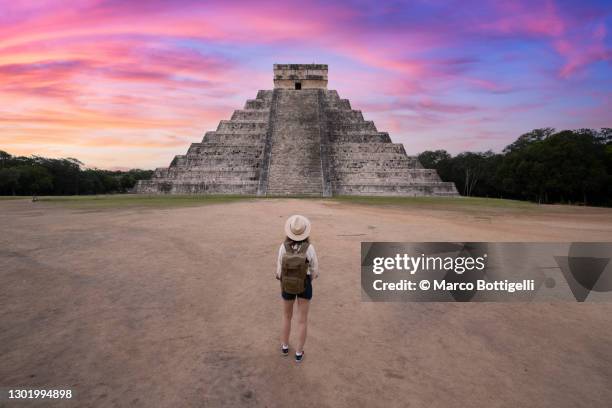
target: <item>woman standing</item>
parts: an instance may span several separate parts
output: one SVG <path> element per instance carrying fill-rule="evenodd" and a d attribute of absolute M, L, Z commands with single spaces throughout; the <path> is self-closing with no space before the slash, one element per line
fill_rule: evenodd
<path fill-rule="evenodd" d="M 295 300 L 297 297 L 297 326 L 298 338 L 295 353 L 295 362 L 301 362 L 304 356 L 304 345 L 307 333 L 307 321 L 310 301 L 312 297 L 312 279 L 318 278 L 318 261 L 314 247 L 308 239 L 312 225 L 306 217 L 299 215 L 293 215 L 285 222 L 285 230 L 286 238 L 279 248 L 276 272 L 276 278 L 281 280 L 281 294 L 283 306 L 283 323 L 281 337 L 281 351 L 283 356 L 289 355 L 289 338 Z"/>

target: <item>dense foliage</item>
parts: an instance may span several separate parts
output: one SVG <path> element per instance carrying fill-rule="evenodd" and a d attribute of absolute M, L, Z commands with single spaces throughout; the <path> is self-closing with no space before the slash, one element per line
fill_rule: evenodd
<path fill-rule="evenodd" d="M 488 151 L 483 153 L 465 152 L 453 157 L 444 150 L 426 151 L 419 155 L 419 159 L 425 168 L 436 168 L 443 181 L 453 181 L 462 195 L 473 196 L 510 198 L 535 201 L 541 203 L 578 203 L 594 205 L 612 205 L 612 129 L 606 128 L 597 131 L 588 129 L 556 131 L 550 128 L 537 129 L 523 135 L 498 154 Z"/>
<path fill-rule="evenodd" d="M 34 156 L 30 157 L 23 157 L 13 156 L 0 150 L 0 195 L 65 195 L 119 193 L 126 192 L 134 186 L 138 180 L 151 178 L 153 172 L 149 170 L 114 171 L 84 168 L 82 163 L 75 159 L 53 159 Z"/>

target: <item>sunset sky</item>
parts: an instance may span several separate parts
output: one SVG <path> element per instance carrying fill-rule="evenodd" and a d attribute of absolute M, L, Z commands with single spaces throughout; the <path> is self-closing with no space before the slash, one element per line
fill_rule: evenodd
<path fill-rule="evenodd" d="M 329 89 L 336 89 L 382 131 L 388 131 L 394 141 L 404 143 L 408 153 L 444 148 L 452 153 L 492 149 L 498 151 L 521 134 L 537 127 L 574 128 L 612 127 L 612 3 L 608 1 L 370 1 L 126 1 L 38 1 L 0 0 L 0 149 L 12 154 L 78 158 L 91 168 L 151 168 L 168 165 L 175 154 L 184 154 L 190 143 L 200 141 L 206 130 L 212 130 L 260 89 L 272 89 L 272 63 L 329 63 Z"/>

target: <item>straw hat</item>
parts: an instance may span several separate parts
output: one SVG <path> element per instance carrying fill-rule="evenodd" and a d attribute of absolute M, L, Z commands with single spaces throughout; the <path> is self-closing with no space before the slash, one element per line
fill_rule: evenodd
<path fill-rule="evenodd" d="M 311 226 L 310 221 L 306 217 L 299 215 L 291 215 L 287 220 L 285 224 L 285 232 L 287 236 L 291 239 L 295 241 L 301 241 L 309 237 Z"/>

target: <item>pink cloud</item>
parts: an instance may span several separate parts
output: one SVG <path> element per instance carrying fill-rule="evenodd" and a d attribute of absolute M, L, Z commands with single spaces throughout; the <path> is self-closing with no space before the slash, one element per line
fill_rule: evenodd
<path fill-rule="evenodd" d="M 589 22 L 593 17 L 578 16 L 573 10 L 563 10 L 552 0 L 547 0 L 540 6 L 533 2 L 499 2 L 499 18 L 480 24 L 479 29 L 488 32 L 501 35 L 531 36 L 544 39 L 549 41 L 554 50 L 564 59 L 564 64 L 557 72 L 562 79 L 567 79 L 591 64 L 600 61 L 610 61 L 612 54 L 612 50 L 605 45 L 606 28 L 603 23 L 598 23 L 594 30 L 589 29 Z"/>
<path fill-rule="evenodd" d="M 585 67 L 593 63 L 601 61 L 612 61 L 612 49 L 607 48 L 605 43 L 606 29 L 603 24 L 599 24 L 587 38 L 559 39 L 554 43 L 556 51 L 564 57 L 566 61 L 558 74 L 563 78 L 568 78 Z"/>
<path fill-rule="evenodd" d="M 514 89 L 508 85 L 498 82 L 485 79 L 477 78 L 465 78 L 466 82 L 470 85 L 478 89 L 485 90 L 494 93 L 505 93 L 510 92 Z"/>
<path fill-rule="evenodd" d="M 561 15 L 555 1 L 548 0 L 541 3 L 534 2 L 505 1 L 496 3 L 498 9 L 497 18 L 493 17 L 492 21 L 488 21 L 480 24 L 480 28 L 489 32 L 508 35 L 509 34 L 518 34 L 551 37 L 556 37 L 565 33 L 569 24 Z"/>

